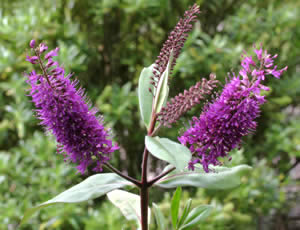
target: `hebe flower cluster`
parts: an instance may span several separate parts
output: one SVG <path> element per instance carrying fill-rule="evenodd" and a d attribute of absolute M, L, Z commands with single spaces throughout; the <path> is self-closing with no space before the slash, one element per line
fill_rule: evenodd
<path fill-rule="evenodd" d="M 158 112 L 158 116 L 157 120 L 164 126 L 171 127 L 171 124 L 176 122 L 180 117 L 188 111 L 192 109 L 194 106 L 200 104 L 204 100 L 206 95 L 211 95 L 212 91 L 217 85 L 218 82 L 215 75 L 211 73 L 209 81 L 204 78 L 193 86 L 188 90 L 185 90 L 183 94 L 181 93 L 173 98 L 167 103 L 165 107 L 164 106 L 159 114 Z"/>
<path fill-rule="evenodd" d="M 243 59 L 241 64 L 242 68 L 238 76 L 233 75 L 230 80 L 225 86 L 220 96 L 210 104 L 206 105 L 202 113 L 199 118 L 193 117 L 190 128 L 186 130 L 182 136 L 178 138 L 182 144 L 188 146 L 194 156 L 188 167 L 193 170 L 196 163 L 201 163 L 205 171 L 209 172 L 209 165 L 220 165 L 219 157 L 225 157 L 233 149 L 239 146 L 242 137 L 254 131 L 257 125 L 255 120 L 260 114 L 260 106 L 265 102 L 265 98 L 259 94 L 263 90 L 269 89 L 261 83 L 267 75 L 272 75 L 277 78 L 288 68 L 286 67 L 278 71 L 276 66 L 273 67 L 273 63 L 277 55 L 272 56 L 260 48 L 255 51 L 259 63 L 255 63 L 251 56 L 243 55 Z M 251 81 L 249 78 L 251 75 Z"/>
<path fill-rule="evenodd" d="M 31 40 L 30 46 L 36 54 L 33 56 L 27 56 L 26 60 L 34 64 L 39 64 L 43 74 L 39 74 L 33 71 L 29 74 L 27 82 L 31 85 L 30 94 L 34 103 L 37 108 L 37 115 L 43 125 L 54 134 L 59 144 L 58 151 L 64 155 L 66 161 L 70 161 L 76 164 L 80 173 L 85 173 L 88 166 L 95 165 L 93 171 L 102 171 L 102 167 L 110 158 L 112 153 L 119 148 L 115 145 L 110 141 L 108 131 L 103 125 L 103 121 L 102 117 L 97 117 L 97 109 L 90 106 L 82 88 L 76 89 L 78 82 L 77 80 L 71 81 L 71 74 L 65 76 L 65 70 L 55 61 L 51 58 L 58 55 L 59 48 L 57 48 L 45 54 L 42 60 L 43 53 L 49 48 L 45 44 L 41 43 L 38 47 L 35 48 L 35 41 Z"/>
<path fill-rule="evenodd" d="M 156 87 L 159 80 L 161 76 L 165 70 L 167 66 L 171 52 L 173 53 L 173 60 L 171 64 L 171 72 L 174 66 L 182 48 L 183 47 L 189 32 L 192 28 L 192 24 L 196 19 L 196 15 L 200 13 L 199 6 L 195 3 L 190 9 L 186 11 L 183 18 L 179 20 L 173 31 L 169 35 L 167 41 L 164 43 L 159 55 L 156 60 L 154 69 L 153 74 L 154 75 L 151 79 L 151 83 Z"/>

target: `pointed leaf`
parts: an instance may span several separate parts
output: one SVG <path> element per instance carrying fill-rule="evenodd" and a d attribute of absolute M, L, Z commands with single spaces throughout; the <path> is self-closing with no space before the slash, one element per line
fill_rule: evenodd
<path fill-rule="evenodd" d="M 157 225 L 159 230 L 165 230 L 165 224 L 166 222 L 164 217 L 161 211 L 158 206 L 154 203 L 152 203 L 152 205 L 156 221 Z"/>
<path fill-rule="evenodd" d="M 240 165 L 232 168 L 220 167 L 213 167 L 214 172 L 207 173 L 203 171 L 201 165 L 196 165 L 197 168 L 193 171 L 190 171 L 186 169 L 182 172 L 176 170 L 172 172 L 157 182 L 156 183 L 157 186 L 165 188 L 174 188 L 180 186 L 189 186 L 205 188 L 210 189 L 227 189 L 235 187 L 241 184 L 241 177 L 247 174 L 251 169 L 251 167 L 247 165 Z"/>
<path fill-rule="evenodd" d="M 139 80 L 138 90 L 139 104 L 140 111 L 142 119 L 148 129 L 150 121 L 151 116 L 153 99 L 153 95 L 149 92 L 149 88 L 153 90 L 153 85 L 150 84 L 151 80 L 150 78 L 153 74 L 153 70 L 154 64 L 152 64 L 152 65 L 143 69 L 140 75 Z"/>
<path fill-rule="evenodd" d="M 181 227 L 185 221 L 190 211 L 192 202 L 192 199 L 189 199 L 186 204 L 184 208 L 184 210 L 179 220 L 178 225 L 177 227 Z"/>
<path fill-rule="evenodd" d="M 212 206 L 208 205 L 202 205 L 195 208 L 189 213 L 183 226 L 178 229 L 181 230 L 186 230 L 191 229 L 197 225 L 202 221 L 206 219 L 210 214 L 212 209 Z"/>
<path fill-rule="evenodd" d="M 165 138 L 154 137 L 146 136 L 145 139 L 145 144 L 150 153 L 159 159 L 163 160 L 168 162 L 174 166 L 179 170 L 182 170 L 188 166 L 188 162 L 189 162 L 191 158 L 191 154 L 190 150 L 186 147 L 180 144 Z"/>
<path fill-rule="evenodd" d="M 59 203 L 77 203 L 85 201 L 99 197 L 115 189 L 123 187 L 127 185 L 132 185 L 132 184 L 114 173 L 101 173 L 103 174 L 98 174 L 91 176 L 80 183 L 63 192 L 57 196 L 52 199 L 26 211 L 25 215 L 24 215 L 20 224 L 24 224 L 34 213 L 42 208 Z"/>
<path fill-rule="evenodd" d="M 141 226 L 141 222 L 140 201 L 140 196 L 121 190 L 117 189 L 107 194 L 108 199 L 117 207 L 118 207 L 124 216 L 127 220 L 135 220 L 139 226 L 140 228 Z M 149 207 L 148 208 L 148 223 L 150 223 L 151 213 L 151 211 Z"/>
<path fill-rule="evenodd" d="M 173 51 L 171 51 L 169 58 L 169 60 L 167 66 L 165 70 L 161 76 L 158 83 L 157 88 L 155 95 L 154 104 L 155 112 L 158 113 L 160 112 L 162 107 L 166 102 L 168 97 L 169 91 L 168 81 L 169 77 L 170 70 L 172 61 L 173 61 Z"/>
<path fill-rule="evenodd" d="M 174 230 L 175 228 L 176 230 L 178 217 L 180 202 L 182 190 L 181 187 L 178 187 L 175 192 L 172 199 L 171 206 L 171 211 L 172 223 Z"/>

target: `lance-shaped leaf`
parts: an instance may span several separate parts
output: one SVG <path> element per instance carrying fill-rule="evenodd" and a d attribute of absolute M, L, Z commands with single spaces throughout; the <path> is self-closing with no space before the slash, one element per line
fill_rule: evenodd
<path fill-rule="evenodd" d="M 169 92 L 169 88 L 168 83 L 169 75 L 171 67 L 171 64 L 173 60 L 173 51 L 171 51 L 169 58 L 169 60 L 166 68 L 159 80 L 156 91 L 155 90 L 154 108 L 156 113 L 158 113 L 160 112 L 163 105 L 165 105 L 168 97 Z"/>
<path fill-rule="evenodd" d="M 172 198 L 171 206 L 171 210 L 172 224 L 174 229 L 176 229 L 178 220 L 178 216 L 179 212 L 180 202 L 182 190 L 181 187 L 178 187 L 175 192 Z"/>
<path fill-rule="evenodd" d="M 196 167 L 194 171 L 190 171 L 186 169 L 182 172 L 175 170 L 154 184 L 160 187 L 167 188 L 174 188 L 180 186 L 189 186 L 205 188 L 210 189 L 227 189 L 235 187 L 241 184 L 241 177 L 247 174 L 251 169 L 251 167 L 247 165 L 240 165 L 232 168 L 220 167 L 213 167 L 211 172 L 207 173 L 203 171 L 202 166 L 196 163 Z"/>
<path fill-rule="evenodd" d="M 212 208 L 212 206 L 208 205 L 202 205 L 193 209 L 188 215 L 182 227 L 179 228 L 179 230 L 187 230 L 191 229 L 207 218 L 211 212 Z"/>
<path fill-rule="evenodd" d="M 145 144 L 150 153 L 159 159 L 163 160 L 168 162 L 174 166 L 179 170 L 182 170 L 188 166 L 188 162 L 189 162 L 192 156 L 190 150 L 186 147 L 180 144 L 170 140 L 167 138 L 163 138 L 146 136 L 145 139 Z"/>
<path fill-rule="evenodd" d="M 127 185 L 132 185 L 132 184 L 114 173 L 101 173 L 103 174 L 98 174 L 91 176 L 80 183 L 63 192 L 57 196 L 52 199 L 45 202 L 33 208 L 27 210 L 20 224 L 24 224 L 34 213 L 42 208 L 52 205 L 60 203 L 78 203 L 97 198 L 115 189 L 123 187 Z"/>
<path fill-rule="evenodd" d="M 139 226 L 140 229 L 141 225 L 141 221 L 140 202 L 140 196 L 121 190 L 116 190 L 112 191 L 107 194 L 108 199 L 117 207 L 118 207 L 124 216 L 127 220 L 135 220 Z M 151 213 L 151 211 L 149 207 L 148 208 L 148 223 L 150 223 Z"/>
<path fill-rule="evenodd" d="M 138 90 L 139 106 L 142 119 L 148 129 L 149 125 L 151 116 L 152 108 L 153 96 L 149 91 L 149 89 L 154 90 L 153 88 L 154 88 L 152 84 L 150 84 L 151 80 L 150 78 L 153 74 L 153 70 L 154 64 L 152 64 L 152 65 L 143 69 L 140 75 L 139 80 Z"/>
<path fill-rule="evenodd" d="M 155 217 L 157 225 L 159 230 L 165 230 L 165 227 L 166 223 L 165 225 L 166 222 L 164 217 L 161 211 L 158 206 L 154 203 L 152 203 L 152 209 L 154 212 Z"/>
<path fill-rule="evenodd" d="M 181 227 L 185 221 L 190 211 L 192 202 L 192 199 L 189 199 L 186 204 L 183 211 L 178 223 L 178 227 Z"/>

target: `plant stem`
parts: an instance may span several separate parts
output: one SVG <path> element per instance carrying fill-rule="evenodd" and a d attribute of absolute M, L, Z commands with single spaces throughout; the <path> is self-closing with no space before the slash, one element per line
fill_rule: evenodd
<path fill-rule="evenodd" d="M 151 186 L 156 182 L 171 172 L 177 168 L 173 167 L 168 170 L 162 173 L 156 177 L 152 179 L 152 180 L 148 182 L 148 186 L 150 187 Z"/>
<path fill-rule="evenodd" d="M 145 147 L 143 155 L 142 170 L 142 177 L 140 191 L 140 196 L 141 214 L 141 220 L 142 230 L 147 230 L 148 228 L 148 199 L 149 201 L 148 192 L 148 187 L 149 189 L 147 178 L 147 169 L 148 155 L 149 153 L 146 147 Z"/>
<path fill-rule="evenodd" d="M 40 53 L 35 50 L 34 51 L 35 53 L 38 58 L 38 64 L 39 62 L 40 67 L 42 70 L 43 74 L 51 88 L 53 88 L 48 77 L 48 75 L 43 65 L 43 63 L 40 56 Z"/>
<path fill-rule="evenodd" d="M 140 188 L 141 186 L 141 182 L 131 177 L 124 174 L 117 169 L 113 167 L 113 166 L 108 163 L 105 163 L 105 166 L 110 169 L 110 170 L 114 172 L 123 178 L 131 182 L 136 185 L 136 186 Z"/>

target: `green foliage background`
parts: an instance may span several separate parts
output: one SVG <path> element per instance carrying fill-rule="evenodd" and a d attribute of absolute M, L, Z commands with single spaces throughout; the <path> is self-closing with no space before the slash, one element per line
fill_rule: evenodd
<path fill-rule="evenodd" d="M 257 229 L 262 217 L 286 215 L 288 207 L 282 187 L 295 182 L 289 179 L 289 172 L 300 159 L 300 80 L 299 75 L 300 51 L 300 3 L 296 0 L 248 0 L 109 0 L 1 0 L 0 5 L 0 220 L 0 229 L 16 229 L 18 223 L 25 210 L 52 197 L 85 178 L 77 173 L 73 166 L 64 164 L 62 156 L 55 153 L 55 141 L 50 135 L 45 135 L 32 111 L 33 107 L 26 93 L 27 86 L 23 73 L 31 70 L 31 65 L 25 62 L 29 41 L 33 38 L 45 42 L 52 48 L 59 46 L 61 51 L 58 59 L 68 71 L 74 72 L 94 103 L 105 116 L 106 124 L 112 128 L 115 139 L 121 146 L 120 151 L 115 153 L 112 163 L 133 176 L 139 176 L 145 131 L 139 117 L 137 94 L 138 77 L 143 67 L 152 64 L 168 34 L 184 11 L 195 2 L 199 4 L 202 12 L 185 46 L 176 66 L 170 87 L 170 94 L 174 95 L 192 85 L 203 77 L 208 77 L 210 72 L 215 72 L 219 80 L 224 82 L 228 71 L 237 71 L 242 50 L 251 51 L 253 44 L 261 44 L 273 54 L 280 54 L 277 62 L 280 68 L 288 65 L 288 70 L 280 80 L 269 78 L 267 84 L 271 86 L 271 91 L 267 93 L 269 102 L 263 107 L 257 132 L 244 140 L 243 150 L 232 152 L 233 161 L 227 165 L 246 163 L 254 167 L 253 173 L 245 178 L 242 186 L 234 190 L 221 192 L 185 189 L 185 198 L 193 197 L 195 204 L 213 203 L 216 207 L 212 216 L 202 225 L 200 229 Z M 81 205 L 63 205 L 44 209 L 21 229 L 122 229 L 134 229 L 134 225 L 126 222 L 117 209 L 101 198 Z M 162 200 L 161 191 L 152 191 L 150 200 L 157 202 L 164 211 L 166 218 L 170 216 L 170 196 L 167 192 Z M 192 115 L 199 115 L 201 111 L 200 107 L 195 109 L 172 129 L 163 130 L 164 134 L 175 140 L 182 127 Z M 157 171 L 160 165 L 153 159 L 152 172 Z"/>

